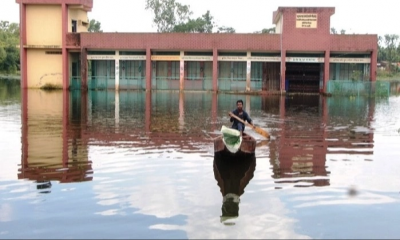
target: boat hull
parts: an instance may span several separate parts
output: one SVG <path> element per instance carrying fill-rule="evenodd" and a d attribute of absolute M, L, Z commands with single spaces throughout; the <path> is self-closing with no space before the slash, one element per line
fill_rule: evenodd
<path fill-rule="evenodd" d="M 225 145 L 223 141 L 223 137 L 221 136 L 217 137 L 214 141 L 214 153 L 216 154 L 231 155 L 243 155 L 253 154 L 255 153 L 256 145 L 256 140 L 252 137 L 251 136 L 244 133 L 243 132 L 242 141 L 239 150 L 235 153 L 230 152 Z"/>

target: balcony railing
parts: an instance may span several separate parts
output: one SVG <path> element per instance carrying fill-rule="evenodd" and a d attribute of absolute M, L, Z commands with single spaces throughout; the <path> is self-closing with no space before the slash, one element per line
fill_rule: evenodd
<path fill-rule="evenodd" d="M 68 33 L 66 37 L 66 45 L 67 47 L 80 48 L 80 34 L 78 33 Z"/>

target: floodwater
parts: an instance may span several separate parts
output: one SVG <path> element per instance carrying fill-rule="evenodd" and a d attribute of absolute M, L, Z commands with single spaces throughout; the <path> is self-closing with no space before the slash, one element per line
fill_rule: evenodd
<path fill-rule="evenodd" d="M 393 96 L 382 98 L 303 96 L 253 96 L 187 92 L 183 94 L 172 92 L 99 91 L 82 94 L 78 91 L 63 95 L 62 91 L 49 92 L 38 90 L 20 91 L 19 82 L 2 80 L 0 87 L 0 238 L 140 238 L 183 239 L 216 238 L 220 239 L 249 238 L 318 238 L 322 239 L 345 238 L 398 238 L 400 234 L 400 123 L 400 96 Z M 238 98 L 245 100 L 244 106 L 257 125 L 270 133 L 272 139 L 266 140 L 251 129 L 245 130 L 257 139 L 256 155 L 241 159 L 214 159 L 212 139 L 217 136 L 222 125 L 230 126 L 227 112 L 233 109 Z M 235 196 L 231 202 L 226 196 Z"/>

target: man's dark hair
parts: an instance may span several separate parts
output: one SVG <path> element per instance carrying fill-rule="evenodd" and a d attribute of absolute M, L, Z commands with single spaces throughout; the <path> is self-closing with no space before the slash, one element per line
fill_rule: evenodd
<path fill-rule="evenodd" d="M 240 102 L 240 104 L 241 102 L 243 106 L 243 102 L 240 98 L 240 100 L 237 100 L 236 105 Z"/>

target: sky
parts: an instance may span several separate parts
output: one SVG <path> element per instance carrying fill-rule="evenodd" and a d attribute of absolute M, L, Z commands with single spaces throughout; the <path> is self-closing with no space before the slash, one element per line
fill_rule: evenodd
<path fill-rule="evenodd" d="M 396 34 L 400 36 L 400 0 L 372 1 L 358 0 L 253 0 L 175 0 L 178 2 L 189 5 L 193 13 L 192 17 L 195 18 L 199 17 L 209 9 L 218 26 L 222 26 L 233 27 L 237 33 L 250 33 L 274 26 L 272 22 L 272 13 L 279 7 L 335 7 L 335 13 L 331 18 L 331 26 L 338 31 L 342 29 L 346 30 L 346 34 L 377 34 L 382 36 L 386 34 Z M 94 0 L 93 9 L 88 15 L 88 19 L 94 19 L 100 22 L 103 32 L 156 32 L 156 26 L 153 26 L 152 20 L 153 16 L 151 10 L 145 10 L 145 0 Z M 15 0 L 0 0 L 0 21 L 19 22 L 19 14 L 18 5 Z"/>

